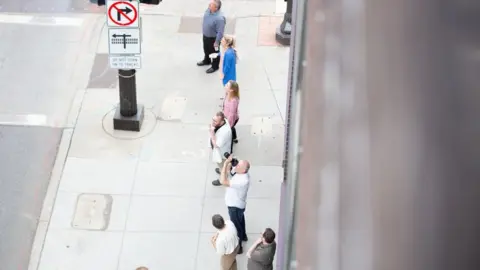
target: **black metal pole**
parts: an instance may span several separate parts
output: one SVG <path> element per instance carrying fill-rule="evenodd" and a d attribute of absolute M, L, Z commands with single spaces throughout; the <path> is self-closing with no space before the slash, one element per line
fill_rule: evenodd
<path fill-rule="evenodd" d="M 143 121 L 144 115 L 144 107 L 140 105 L 137 105 L 136 86 L 136 70 L 132 69 L 128 70 L 124 70 L 120 69 L 118 72 L 119 80 L 119 107 L 118 107 L 114 117 L 114 129 L 117 130 L 136 131 L 140 131 L 141 125 Z"/>
<path fill-rule="evenodd" d="M 137 114 L 136 86 L 136 77 L 135 79 L 136 70 L 121 70 L 121 68 L 118 72 L 119 78 L 119 85 L 120 107 L 120 111 L 121 115 L 125 117 L 129 117 L 133 116 Z"/>
<path fill-rule="evenodd" d="M 286 3 L 287 1 L 287 6 L 282 23 L 280 25 L 277 29 L 276 34 L 276 41 L 283 45 L 290 45 L 290 41 L 292 28 L 292 12 L 293 0 L 285 0 Z"/>

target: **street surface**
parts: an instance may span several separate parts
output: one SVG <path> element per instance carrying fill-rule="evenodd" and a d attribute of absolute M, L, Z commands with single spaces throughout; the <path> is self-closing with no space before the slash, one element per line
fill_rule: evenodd
<path fill-rule="evenodd" d="M 108 68 L 108 51 L 104 9 L 93 6 L 86 0 L 19 1 L 7 0 L 0 4 L 0 200 L 0 261 L 2 270 L 106 270 L 131 269 L 144 264 L 154 269 L 191 270 L 216 269 L 218 262 L 208 240 L 213 232 L 209 219 L 215 212 L 227 216 L 223 200 L 223 190 L 210 184 L 216 177 L 210 160 L 207 137 L 207 127 L 214 112 L 218 110 L 223 92 L 218 74 L 208 75 L 194 64 L 202 57 L 200 28 L 201 17 L 208 2 L 192 0 L 166 1 L 157 7 L 142 7 L 143 31 L 143 68 L 137 73 L 138 101 L 147 107 L 145 124 L 139 134 L 112 131 L 111 110 L 118 102 L 116 71 Z M 227 32 L 237 35 L 241 60 L 237 69 L 242 97 L 238 130 L 240 142 L 235 151 L 237 156 L 252 163 L 252 185 L 247 213 L 247 231 L 252 243 L 266 226 L 278 231 L 278 217 L 286 94 L 288 48 L 277 47 L 273 39 L 275 29 L 281 20 L 277 11 L 279 4 L 271 0 L 257 1 L 232 1 L 223 5 L 227 18 Z M 49 181 L 56 157 L 60 170 L 58 179 Z M 246 259 L 243 254 L 239 258 L 240 268 L 244 270 Z M 69 155 L 57 157 L 57 150 Z M 41 206 L 47 193 L 46 205 Z M 111 204 L 111 209 L 100 203 Z M 65 138 L 66 132 L 74 137 Z"/>
<path fill-rule="evenodd" d="M 76 68 L 83 64 L 79 58 L 85 55 L 82 41 L 86 37 L 84 20 L 87 16 L 78 14 L 72 15 L 71 11 L 80 10 L 80 1 L 70 2 L 64 0 L 36 1 L 3 0 L 0 5 L 0 163 L 0 269 L 7 270 L 28 269 L 29 258 L 41 210 L 63 129 L 67 127 L 67 116 L 77 89 L 82 86 L 74 75 Z"/>

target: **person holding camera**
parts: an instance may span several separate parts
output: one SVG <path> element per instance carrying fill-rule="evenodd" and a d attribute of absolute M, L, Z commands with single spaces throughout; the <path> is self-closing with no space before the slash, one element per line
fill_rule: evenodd
<path fill-rule="evenodd" d="M 212 161 L 217 163 L 218 167 L 216 171 L 221 169 L 226 158 L 222 153 L 230 154 L 232 150 L 232 132 L 231 127 L 224 113 L 219 110 L 213 118 L 210 127 L 210 145 L 212 149 Z"/>
<path fill-rule="evenodd" d="M 228 209 L 229 216 L 237 230 L 239 241 L 239 246 L 238 255 L 243 253 L 242 241 L 248 241 L 246 233 L 245 216 L 244 216 L 246 205 L 246 199 L 250 184 L 250 178 L 249 174 L 250 164 L 247 160 L 236 160 L 230 153 L 225 161 L 221 170 L 220 176 L 220 180 L 216 180 L 211 183 L 214 185 L 222 185 L 226 187 L 225 198 L 225 202 Z M 232 170 L 233 165 L 233 175 L 229 180 L 229 176 Z"/>

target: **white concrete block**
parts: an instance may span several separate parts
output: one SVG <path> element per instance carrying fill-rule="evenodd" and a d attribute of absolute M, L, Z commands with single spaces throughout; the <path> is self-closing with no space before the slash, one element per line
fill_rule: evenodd
<path fill-rule="evenodd" d="M 72 222 L 72 227 L 76 229 L 91 230 L 104 230 L 108 227 L 109 219 L 111 213 L 112 203 L 112 198 L 110 195 L 92 194 L 81 194 L 77 197 L 77 201 Z"/>
<path fill-rule="evenodd" d="M 59 191 L 57 196 L 55 205 L 50 224 L 50 228 L 55 229 L 73 229 L 72 225 L 76 210 L 79 193 L 72 193 Z M 108 231 L 124 231 L 130 202 L 129 195 L 113 195 L 111 209 L 108 219 L 107 227 L 105 229 Z"/>

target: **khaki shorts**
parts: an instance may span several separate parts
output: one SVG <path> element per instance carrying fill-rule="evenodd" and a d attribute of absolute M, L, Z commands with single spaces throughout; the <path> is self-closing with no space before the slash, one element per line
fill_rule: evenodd
<path fill-rule="evenodd" d="M 237 264 L 236 257 L 238 252 L 239 246 L 237 246 L 237 247 L 231 254 L 223 255 L 222 254 L 220 262 L 221 266 L 221 269 L 224 270 L 237 270 Z"/>

